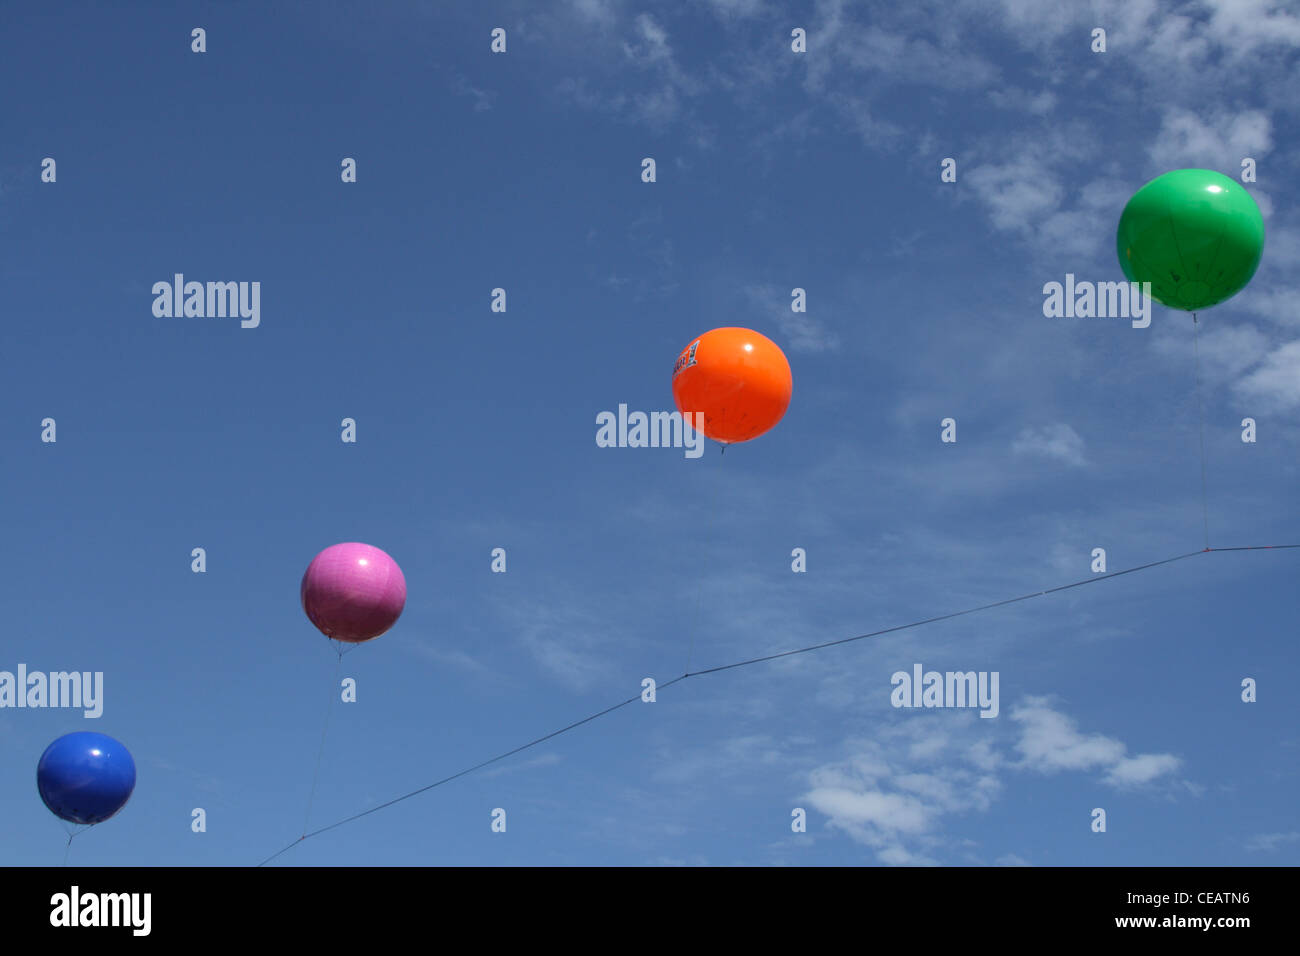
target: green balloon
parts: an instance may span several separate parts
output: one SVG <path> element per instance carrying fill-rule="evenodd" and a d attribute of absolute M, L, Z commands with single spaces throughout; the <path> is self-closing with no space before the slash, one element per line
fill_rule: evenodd
<path fill-rule="evenodd" d="M 1186 311 L 1205 309 L 1231 297 L 1247 285 L 1258 267 L 1264 245 L 1264 223 L 1257 204 L 1241 184 L 1214 170 L 1182 169 L 1166 173 L 1148 182 L 1129 201 L 1121 214 L 1117 234 L 1117 251 L 1122 269 L 1130 281 L 1151 283 L 1151 295 L 1166 306 Z"/>

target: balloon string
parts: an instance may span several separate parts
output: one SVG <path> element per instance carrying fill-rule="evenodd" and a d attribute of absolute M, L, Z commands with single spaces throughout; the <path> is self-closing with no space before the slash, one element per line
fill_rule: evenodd
<path fill-rule="evenodd" d="M 1193 311 L 1194 333 L 1194 349 L 1196 372 L 1196 384 L 1198 411 L 1198 428 L 1200 453 L 1204 537 L 1206 550 L 1209 550 L 1208 519 L 1208 500 L 1206 487 L 1206 468 L 1204 442 L 1204 423 L 1201 374 L 1199 359 L 1199 339 L 1197 314 Z"/>
<path fill-rule="evenodd" d="M 696 637 L 700 627 L 705 586 L 703 575 L 701 575 L 699 586 L 697 590 L 697 602 L 693 622 L 691 628 L 691 637 L 686 668 L 686 673 L 690 671 Z M 712 543 L 715 537 L 716 515 L 720 505 L 724 483 L 719 480 L 714 502 L 709 514 L 709 527 L 704 539 L 705 543 Z M 722 455 L 724 455 L 728 443 L 721 443 Z"/>
<path fill-rule="evenodd" d="M 316 765 L 306 811 L 303 830 L 305 835 L 309 826 L 310 815 L 319 778 L 329 721 L 333 708 L 334 695 L 339 684 L 338 678 L 341 671 L 341 662 L 344 651 L 339 650 L 334 679 L 330 688 L 330 692 Z"/>
<path fill-rule="evenodd" d="M 69 834 L 62 865 L 66 867 L 69 859 L 72 840 L 76 836 L 78 831 L 74 828 L 68 831 Z"/>

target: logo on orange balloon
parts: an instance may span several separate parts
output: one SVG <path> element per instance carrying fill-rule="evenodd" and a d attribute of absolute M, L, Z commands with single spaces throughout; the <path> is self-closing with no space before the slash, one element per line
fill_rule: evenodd
<path fill-rule="evenodd" d="M 746 328 L 729 327 L 711 330 L 693 341 L 682 351 L 674 366 L 672 388 L 676 406 L 689 423 L 693 412 L 703 413 L 703 432 L 708 438 L 726 444 L 748 441 L 768 431 L 780 421 L 788 407 L 792 391 L 792 376 L 788 362 L 780 347 L 764 336 Z"/>

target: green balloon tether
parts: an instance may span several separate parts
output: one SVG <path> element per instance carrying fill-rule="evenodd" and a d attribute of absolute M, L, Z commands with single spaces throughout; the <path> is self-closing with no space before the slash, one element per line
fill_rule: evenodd
<path fill-rule="evenodd" d="M 1121 214 L 1117 234 L 1117 252 L 1124 274 L 1133 282 L 1151 282 L 1151 296 L 1168 307 L 1192 312 L 1204 309 L 1228 299 L 1245 287 L 1253 276 L 1261 259 L 1264 242 L 1264 223 L 1257 204 L 1241 184 L 1215 170 L 1183 169 L 1168 172 L 1146 183 L 1129 201 Z"/>

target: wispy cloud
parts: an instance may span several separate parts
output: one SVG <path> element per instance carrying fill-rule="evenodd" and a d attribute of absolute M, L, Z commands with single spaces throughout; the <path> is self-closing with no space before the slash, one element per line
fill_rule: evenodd
<path fill-rule="evenodd" d="M 495 768 L 483 771 L 482 776 L 493 777 L 520 771 L 558 765 L 561 761 L 561 757 L 553 752 L 547 752 L 526 760 L 504 764 Z"/>
<path fill-rule="evenodd" d="M 1021 736 L 1016 745 L 1026 767 L 1047 773 L 1063 770 L 1088 770 L 1116 765 L 1122 760 L 1126 749 L 1122 742 L 1099 734 L 1083 735 L 1076 730 L 1075 722 L 1069 717 L 1046 706 L 1045 702 L 1032 701 L 1015 709 L 1010 717 L 1022 725 Z"/>
<path fill-rule="evenodd" d="M 481 89 L 472 85 L 464 75 L 457 74 L 453 83 L 453 88 L 458 94 L 469 97 L 474 100 L 474 111 L 479 112 L 491 110 L 497 93 Z"/>
<path fill-rule="evenodd" d="M 1233 176 L 1240 171 L 1242 160 L 1248 156 L 1259 161 L 1272 150 L 1273 143 L 1271 119 L 1262 111 L 1201 113 L 1176 106 L 1163 114 L 1159 131 L 1148 150 L 1154 164 L 1163 168 L 1202 167 L 1216 169 Z"/>
<path fill-rule="evenodd" d="M 602 26 L 610 26 L 615 22 L 621 5 L 614 0 L 567 0 L 568 5 L 578 19 L 587 23 Z"/>
<path fill-rule="evenodd" d="M 829 329 L 825 323 L 808 312 L 798 313 L 792 311 L 791 289 L 782 289 L 771 283 L 746 285 L 742 291 L 751 307 L 780 328 L 792 350 L 800 352 L 819 352 L 836 349 L 840 339 Z"/>
<path fill-rule="evenodd" d="M 627 623 L 612 619 L 589 607 L 581 590 L 557 581 L 549 581 L 543 585 L 536 596 L 520 597 L 498 605 L 496 609 L 504 626 L 510 628 L 519 644 L 549 678 L 576 692 L 615 686 L 618 673 L 615 663 L 620 647 L 625 650 L 629 640 L 624 634 Z"/>
<path fill-rule="evenodd" d="M 718 780 L 735 775 L 750 775 L 756 766 L 788 766 L 793 755 L 811 744 L 810 740 L 781 740 L 764 734 L 735 736 L 702 744 L 686 750 L 677 748 L 663 753 L 663 765 L 654 775 L 656 779 L 677 783 L 705 779 Z"/>
<path fill-rule="evenodd" d="M 762 14 L 767 14 L 771 12 L 766 0 L 707 0 L 708 5 L 712 12 L 724 21 L 756 17 Z"/>
<path fill-rule="evenodd" d="M 491 669 L 465 652 L 454 648 L 447 648 L 419 638 L 402 637 L 394 642 L 422 657 L 439 665 L 456 667 L 479 675 L 492 674 Z"/>
<path fill-rule="evenodd" d="M 618 7 L 594 2 L 576 3 L 571 7 L 576 16 L 575 27 L 595 30 L 602 42 L 600 49 L 619 58 L 617 67 L 606 61 L 606 68 L 618 70 L 620 93 L 599 92 L 585 76 L 561 78 L 556 85 L 557 93 L 585 109 L 602 112 L 621 120 L 662 128 L 685 117 L 685 102 L 705 89 L 704 81 L 685 70 L 679 62 L 668 30 L 660 20 L 648 13 L 639 13 L 628 22 L 623 19 Z M 706 135 L 703 129 L 696 129 L 697 140 Z M 564 28 L 553 26 L 553 32 Z"/>
<path fill-rule="evenodd" d="M 1250 837 L 1245 844 L 1245 850 L 1253 852 L 1270 852 L 1275 851 L 1283 845 L 1300 842 L 1300 831 L 1290 831 L 1283 833 L 1260 834 Z"/>
<path fill-rule="evenodd" d="M 1300 340 L 1290 340 L 1272 346 L 1272 337 L 1250 323 L 1217 324 L 1202 320 L 1199 346 L 1195 346 L 1190 335 L 1161 331 L 1153 343 L 1154 352 L 1190 369 L 1195 361 L 1194 349 L 1199 348 L 1202 375 L 1206 389 L 1226 388 L 1235 400 L 1235 406 L 1244 413 L 1285 413 L 1300 406 Z"/>
<path fill-rule="evenodd" d="M 1013 454 L 1057 460 L 1072 466 L 1082 466 L 1087 464 L 1083 452 L 1085 443 L 1075 430 L 1065 423 L 1053 423 L 1039 428 L 1027 427 L 1022 430 L 1012 444 Z"/>
<path fill-rule="evenodd" d="M 1182 764 L 1178 758 L 1168 754 L 1148 754 L 1126 757 L 1126 745 L 1119 740 L 1100 734 L 1081 734 L 1073 719 L 1049 706 L 1045 697 L 1030 697 L 1011 712 L 1011 719 L 1021 726 L 1021 735 L 1015 746 L 1022 758 L 1021 767 L 1044 773 L 1052 773 L 1068 770 L 1106 770 L 1105 782 L 1118 787 L 1136 786 L 1149 783 L 1176 770 Z"/>
<path fill-rule="evenodd" d="M 1262 364 L 1233 387 L 1245 399 L 1258 402 L 1263 409 L 1270 412 L 1281 412 L 1300 407 L 1300 339 L 1283 345 L 1266 356 Z"/>
<path fill-rule="evenodd" d="M 809 65 L 805 86 L 810 92 L 820 92 L 844 73 L 872 74 L 884 78 L 889 84 L 908 83 L 958 90 L 981 89 L 1000 77 L 1000 72 L 991 61 L 974 52 L 955 30 L 920 28 L 920 19 L 913 17 L 908 22 L 884 25 L 878 17 L 855 19 L 847 16 L 845 0 L 818 0 L 808 26 Z"/>
<path fill-rule="evenodd" d="M 1110 768 L 1106 775 L 1106 782 L 1118 787 L 1136 786 L 1146 784 L 1177 770 L 1181 764 L 1181 759 L 1169 754 L 1147 754 L 1134 757 L 1123 757 Z"/>
<path fill-rule="evenodd" d="M 939 862 L 932 854 L 944 841 L 936 834 L 943 819 L 950 815 L 987 809 L 1002 787 L 990 767 L 980 765 L 957 732 L 925 726 L 919 721 L 906 721 L 883 729 L 876 739 L 851 742 L 851 758 L 816 768 L 808 777 L 812 788 L 800 798 L 827 818 L 827 825 L 874 849 L 882 862 L 897 865 L 934 865 Z"/>
<path fill-rule="evenodd" d="M 1022 112 L 1037 116 L 1043 116 L 1053 111 L 1057 106 L 1058 98 L 1055 93 L 1047 89 L 1032 91 L 1012 86 L 990 90 L 988 95 L 990 102 L 999 108 L 1018 113 Z"/>
<path fill-rule="evenodd" d="M 946 851 L 957 849 L 958 842 L 943 833 L 950 820 L 965 814 L 986 812 L 1014 781 L 1011 774 L 1103 771 L 1101 782 L 1114 787 L 1133 789 L 1152 784 L 1174 772 L 1182 762 L 1169 754 L 1145 754 L 1129 757 L 1124 742 L 1101 734 L 1082 734 L 1071 717 L 1051 707 L 1045 697 L 1029 697 L 1011 712 L 1012 724 L 986 728 L 968 715 L 943 714 L 940 720 L 905 719 L 882 726 L 871 740 L 850 741 L 851 757 L 815 768 L 809 775 L 810 789 L 799 797 L 827 818 L 827 825 L 874 849 L 880 862 L 898 865 L 934 865 Z M 995 859 L 998 865 L 1030 865 L 1022 858 L 1010 852 Z"/>
<path fill-rule="evenodd" d="M 976 196 L 984 205 L 995 228 L 1006 231 L 1020 232 L 1027 238 L 1032 236 L 1035 225 L 1059 209 L 1065 192 L 1060 182 L 1046 171 L 1033 155 L 1021 155 L 1004 162 L 982 164 L 966 174 L 966 182 L 974 189 Z"/>

